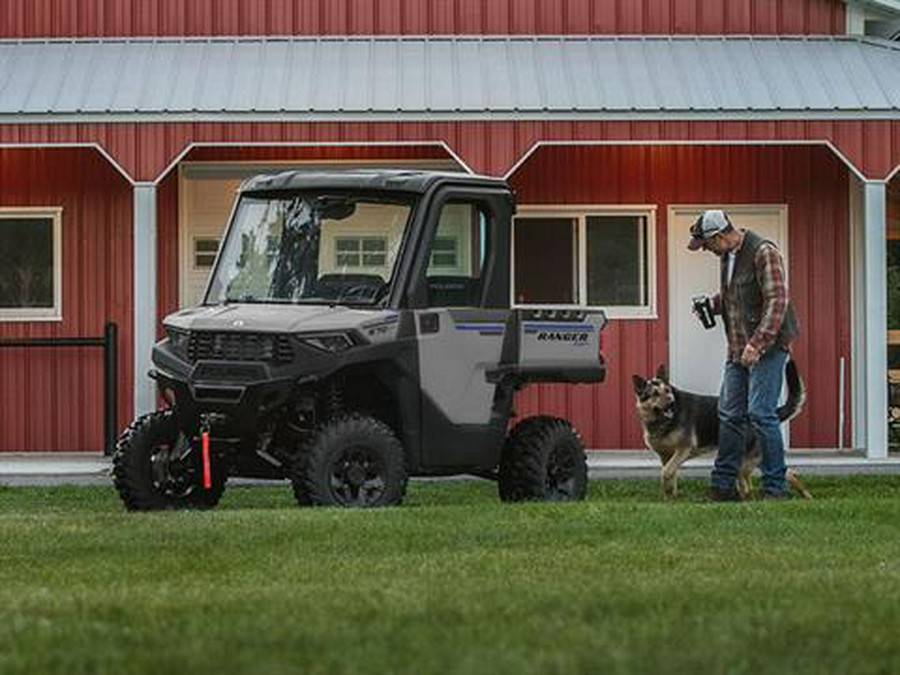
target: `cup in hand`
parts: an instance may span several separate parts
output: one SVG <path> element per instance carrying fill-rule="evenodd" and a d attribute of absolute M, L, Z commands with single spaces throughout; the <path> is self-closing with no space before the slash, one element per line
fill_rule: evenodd
<path fill-rule="evenodd" d="M 707 296 L 697 296 L 692 299 L 693 312 L 698 316 L 702 324 L 705 329 L 712 329 L 715 325 L 715 318 L 713 314 L 711 299 Z"/>

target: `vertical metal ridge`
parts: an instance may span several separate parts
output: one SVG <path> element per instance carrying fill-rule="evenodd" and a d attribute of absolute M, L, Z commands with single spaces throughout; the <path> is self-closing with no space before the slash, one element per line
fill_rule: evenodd
<path fill-rule="evenodd" d="M 282 32 L 293 34 L 308 33 L 348 35 L 368 29 L 372 34 L 404 34 L 497 33 L 497 25 L 508 34 L 610 33 L 659 34 L 659 23 L 648 7 L 638 4 L 638 0 L 608 0 L 614 11 L 599 16 L 596 3 L 578 7 L 582 21 L 573 20 L 575 10 L 570 3 L 527 0 L 502 0 L 478 5 L 471 16 L 462 14 L 468 6 L 436 0 L 418 0 L 400 8 L 399 25 L 377 21 L 386 11 L 386 2 L 373 0 L 372 7 L 361 20 L 359 12 L 349 11 L 346 3 L 335 0 L 264 0 L 225 5 L 213 17 L 194 10 L 193 0 L 107 0 L 99 5 L 78 5 L 68 2 L 53 3 L 52 9 L 36 21 L 29 0 L 4 0 L 5 13 L 0 20 L 0 37 L 70 37 L 137 36 L 171 34 L 192 35 L 251 35 L 275 31 L 272 23 L 277 9 L 288 7 L 294 20 Z M 749 17 L 751 33 L 844 33 L 844 18 L 840 1 L 793 0 L 789 3 L 767 3 L 764 8 L 775 8 L 765 13 L 754 4 Z M 666 32 L 699 33 L 704 30 L 713 33 L 728 33 L 728 0 L 698 3 L 693 0 L 668 0 Z M 407 20 L 414 9 L 416 20 Z M 505 8 L 505 20 L 498 19 Z"/>

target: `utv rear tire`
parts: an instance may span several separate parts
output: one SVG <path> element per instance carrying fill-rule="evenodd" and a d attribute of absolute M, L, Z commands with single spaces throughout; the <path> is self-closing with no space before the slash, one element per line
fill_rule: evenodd
<path fill-rule="evenodd" d="M 295 496 L 300 505 L 333 506 L 368 508 L 396 505 L 402 502 L 408 481 L 403 447 L 389 426 L 374 418 L 360 415 L 348 415 L 333 420 L 323 425 L 296 463 L 293 471 L 292 482 Z"/>
<path fill-rule="evenodd" d="M 226 474 L 213 463 L 211 490 L 202 488 L 202 466 L 199 450 L 186 448 L 188 441 L 180 431 L 173 410 L 166 410 L 147 414 L 136 419 L 119 438 L 113 460 L 114 484 L 128 510 L 165 510 L 189 508 L 210 508 L 216 506 L 224 490 Z"/>
<path fill-rule="evenodd" d="M 498 485 L 501 500 L 507 502 L 528 501 L 575 501 L 584 499 L 587 485 L 587 465 L 584 447 L 579 435 L 566 420 L 545 416 L 536 416 L 524 419 L 508 435 L 501 456 Z"/>

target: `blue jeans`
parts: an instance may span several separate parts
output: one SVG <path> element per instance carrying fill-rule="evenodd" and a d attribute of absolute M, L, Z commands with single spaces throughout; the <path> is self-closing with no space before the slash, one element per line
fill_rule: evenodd
<path fill-rule="evenodd" d="M 713 486 L 728 490 L 734 489 L 750 432 L 755 434 L 761 445 L 761 457 L 762 487 L 764 491 L 780 493 L 787 490 L 784 443 L 777 414 L 777 410 L 788 353 L 775 346 L 749 369 L 737 362 L 726 362 L 718 409 L 720 424 L 720 443 L 711 478 Z"/>

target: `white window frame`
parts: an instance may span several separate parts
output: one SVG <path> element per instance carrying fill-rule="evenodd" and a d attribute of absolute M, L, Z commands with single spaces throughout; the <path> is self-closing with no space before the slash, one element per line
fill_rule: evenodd
<path fill-rule="evenodd" d="M 387 266 L 389 243 L 390 239 L 389 235 L 378 232 L 376 233 L 354 234 L 341 234 L 335 233 L 333 237 L 334 247 L 334 268 L 337 269 L 345 268 L 355 270 L 379 270 Z M 338 251 L 338 242 L 341 240 L 352 240 L 358 242 L 359 246 L 358 252 L 360 264 L 356 265 L 340 264 L 338 259 L 342 252 Z M 365 265 L 364 240 L 376 240 L 382 242 L 384 246 L 383 251 L 379 253 L 384 256 L 385 260 L 384 264 L 380 265 Z"/>
<path fill-rule="evenodd" d="M 656 227 L 657 205 L 519 205 L 514 219 L 510 258 L 510 301 L 512 307 L 528 308 L 537 306 L 556 309 L 603 309 L 609 319 L 658 319 L 657 288 L 657 238 Z M 611 306 L 589 305 L 585 302 L 588 294 L 587 253 L 587 218 L 594 217 L 623 216 L 643 217 L 647 219 L 648 240 L 646 244 L 647 260 L 642 262 L 647 264 L 647 305 Z M 515 227 L 518 220 L 528 218 L 572 218 L 575 230 L 576 244 L 573 256 L 574 281 L 580 303 L 571 304 L 517 303 L 515 299 Z"/>
<path fill-rule="evenodd" d="M 218 250 L 221 248 L 222 238 L 218 237 L 201 235 L 196 235 L 191 237 L 192 258 L 191 263 L 192 269 L 196 271 L 205 270 L 211 273 L 214 266 L 215 258 L 218 254 Z M 215 253 L 211 252 L 199 252 L 196 245 L 201 241 L 217 241 L 217 248 Z M 208 267 L 197 265 L 197 255 L 213 255 L 213 262 Z"/>
<path fill-rule="evenodd" d="M 62 207 L 0 207 L 0 219 L 10 218 L 25 219 L 51 219 L 52 223 L 53 255 L 53 306 L 49 308 L 0 308 L 0 322 L 57 322 L 62 321 L 62 286 L 63 264 L 62 237 L 61 229 L 62 225 Z"/>

